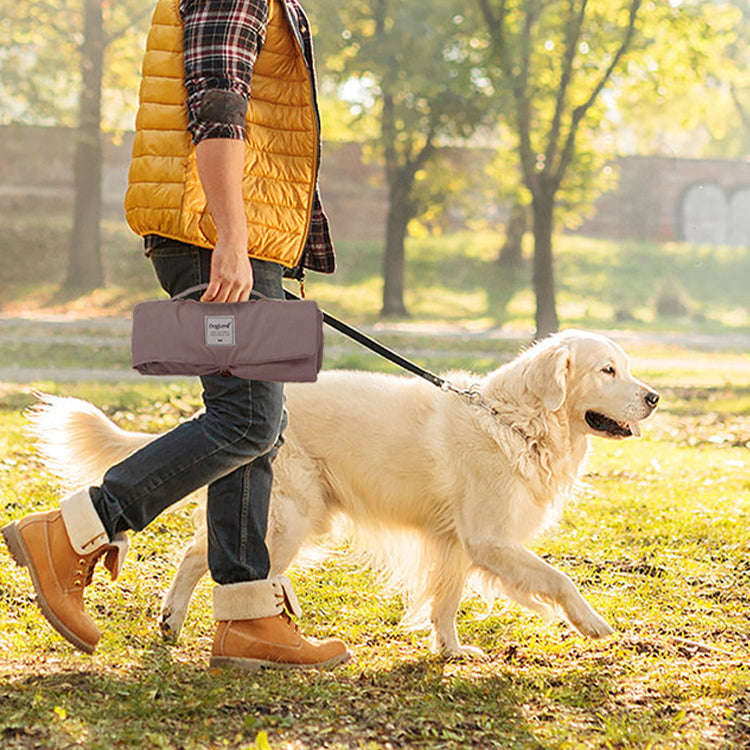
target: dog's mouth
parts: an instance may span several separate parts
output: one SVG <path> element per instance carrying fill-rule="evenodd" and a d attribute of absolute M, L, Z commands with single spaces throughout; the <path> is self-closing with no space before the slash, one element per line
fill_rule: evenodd
<path fill-rule="evenodd" d="M 640 431 L 637 422 L 619 422 L 595 411 L 587 411 L 585 415 L 586 422 L 590 428 L 609 437 L 616 438 L 623 438 L 632 436 L 639 437 Z"/>

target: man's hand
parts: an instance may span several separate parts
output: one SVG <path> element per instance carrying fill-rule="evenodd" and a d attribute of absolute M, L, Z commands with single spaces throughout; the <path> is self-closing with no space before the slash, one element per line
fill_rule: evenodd
<path fill-rule="evenodd" d="M 245 153 L 245 144 L 242 140 L 218 138 L 202 140 L 196 147 L 196 162 L 201 183 L 207 199 L 209 209 L 217 229 L 217 241 L 212 256 L 209 286 L 200 300 L 210 302 L 232 302 L 245 301 L 249 298 L 253 285 L 253 275 L 248 253 L 248 235 L 242 187 Z"/>
<path fill-rule="evenodd" d="M 253 275 L 252 268 L 247 251 L 247 244 L 238 245 L 224 244 L 218 242 L 213 251 L 212 255 L 209 285 L 200 300 L 206 302 L 242 302 L 248 300 L 253 287 Z"/>

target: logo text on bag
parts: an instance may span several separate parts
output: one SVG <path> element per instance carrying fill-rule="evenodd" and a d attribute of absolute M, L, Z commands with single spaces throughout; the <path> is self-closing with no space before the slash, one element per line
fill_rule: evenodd
<path fill-rule="evenodd" d="M 205 326 L 205 340 L 207 346 L 235 346 L 235 316 L 229 315 L 223 316 L 204 316 Z"/>

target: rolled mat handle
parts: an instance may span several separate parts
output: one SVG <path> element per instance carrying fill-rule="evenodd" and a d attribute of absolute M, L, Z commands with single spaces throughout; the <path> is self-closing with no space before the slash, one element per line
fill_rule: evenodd
<path fill-rule="evenodd" d="M 208 283 L 202 283 L 188 288 L 178 294 L 171 297 L 172 300 L 178 300 L 198 291 L 202 291 L 208 288 Z M 270 299 L 259 292 L 253 290 L 251 293 L 251 297 L 258 299 Z"/>

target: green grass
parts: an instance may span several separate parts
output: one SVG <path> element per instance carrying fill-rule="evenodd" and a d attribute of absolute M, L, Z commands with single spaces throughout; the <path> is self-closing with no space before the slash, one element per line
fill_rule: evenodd
<path fill-rule="evenodd" d="M 487 650 L 490 662 L 445 661 L 429 654 L 425 634 L 399 630 L 400 601 L 382 590 L 373 574 L 338 554 L 318 569 L 292 571 L 305 613 L 303 631 L 314 636 L 339 635 L 353 647 L 354 661 L 331 674 L 241 674 L 207 669 L 212 631 L 209 582 L 200 583 L 180 643 L 171 648 L 160 642 L 155 624 L 158 607 L 191 532 L 189 512 L 166 514 L 133 539 L 132 559 L 115 585 L 100 570 L 87 594 L 90 609 L 104 631 L 102 642 L 92 658 L 76 653 L 48 627 L 34 606 L 26 572 L 13 566 L 5 549 L 0 549 L 0 745 L 10 748 L 250 748 L 261 730 L 268 733 L 271 748 L 385 748 L 390 747 L 481 748 L 736 748 L 750 745 L 750 674 L 747 667 L 750 626 L 750 408 L 747 385 L 731 387 L 720 367 L 702 370 L 699 385 L 671 387 L 669 373 L 654 378 L 664 397 L 663 408 L 645 425 L 643 439 L 617 442 L 595 441 L 582 496 L 565 514 L 560 525 L 533 544 L 534 549 L 569 574 L 618 632 L 604 643 L 582 639 L 561 622 L 547 623 L 512 604 L 500 602 L 488 618 L 477 599 L 465 599 L 458 622 L 461 639 Z M 0 396 L 0 523 L 57 503 L 58 490 L 23 433 L 23 409 L 33 401 L 26 387 L 5 385 Z M 162 430 L 194 411 L 200 401 L 196 386 L 149 381 L 132 384 L 42 385 L 50 390 L 91 399 L 126 429 Z"/>
<path fill-rule="evenodd" d="M 639 441 L 595 441 L 580 499 L 567 509 L 560 524 L 531 546 L 570 576 L 618 632 L 604 643 L 582 639 L 561 622 L 547 623 L 511 603 L 499 602 L 488 617 L 477 599 L 464 600 L 458 622 L 461 640 L 481 646 L 491 657 L 489 662 L 444 661 L 429 654 L 425 634 L 400 630 L 401 603 L 345 554 L 335 555 L 319 568 L 291 572 L 305 612 L 301 627 L 311 636 L 339 635 L 349 643 L 356 658 L 332 674 L 240 674 L 207 669 L 212 633 L 210 583 L 199 584 L 180 643 L 169 648 L 159 640 L 154 618 L 192 531 L 188 511 L 166 514 L 134 538 L 130 562 L 114 585 L 101 570 L 87 593 L 90 611 L 103 629 L 102 643 L 91 658 L 74 652 L 45 622 L 34 605 L 27 573 L 14 565 L 0 544 L 0 748 L 251 748 L 264 730 L 272 748 L 554 748 L 661 749 L 750 747 L 750 577 L 750 351 L 728 335 L 750 333 L 747 290 L 750 252 L 740 249 L 601 242 L 563 235 L 557 239 L 558 304 L 563 325 L 611 329 L 632 355 L 634 372 L 660 390 L 663 402 Z M 355 323 L 375 326 L 378 337 L 433 370 L 459 368 L 484 373 L 514 354 L 532 333 L 533 309 L 528 267 L 511 276 L 494 265 L 499 238 L 482 234 L 414 240 L 408 244 L 407 304 L 413 317 L 378 326 L 380 247 L 374 243 L 340 243 L 338 272 L 333 278 L 309 277 L 308 290 L 321 304 Z M 119 226 L 110 226 L 107 260 L 109 278 L 120 283 L 78 299 L 61 297 L 52 258 L 33 286 L 20 276 L 4 285 L 4 310 L 30 316 L 23 324 L 0 318 L 0 363 L 39 370 L 34 385 L 48 391 L 90 399 L 126 429 L 165 430 L 200 406 L 199 388 L 190 381 L 60 382 L 66 369 L 129 368 L 127 313 L 134 302 L 158 294 L 149 265 Z M 34 401 L 29 386 L 0 383 L 0 524 L 56 503 L 61 490 L 40 464 L 24 431 L 23 410 Z M 329 332 L 324 366 L 396 371 L 394 367 Z M 659 318 L 655 312 L 655 297 L 674 283 L 688 310 L 681 318 Z M 688 347 L 680 336 L 698 333 L 716 336 L 702 348 Z M 41 242 L 51 227 L 24 227 L 16 236 Z M 617 313 L 628 312 L 632 319 L 616 322 Z M 106 313 L 120 320 L 89 320 Z"/>

